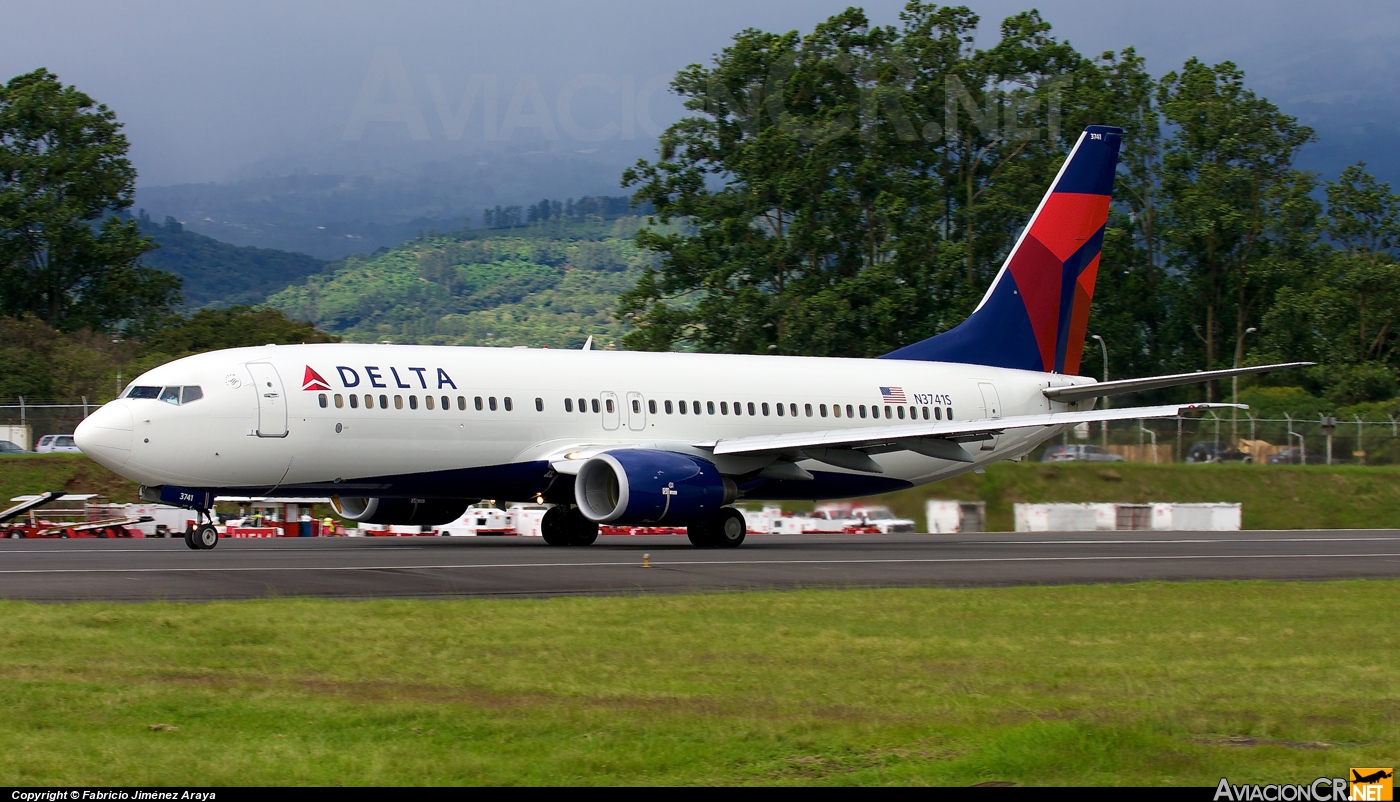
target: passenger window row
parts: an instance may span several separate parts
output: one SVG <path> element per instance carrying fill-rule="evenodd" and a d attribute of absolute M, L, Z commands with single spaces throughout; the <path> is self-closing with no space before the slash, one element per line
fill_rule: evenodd
<path fill-rule="evenodd" d="M 882 418 L 900 420 L 945 420 L 953 420 L 953 407 L 853 405 L 802 404 L 793 403 L 745 402 L 734 401 L 732 405 L 732 415 L 795 417 L 820 417 L 849 418 Z M 667 399 L 660 404 L 666 414 L 731 415 L 731 403 L 708 401 Z M 127 398 L 158 398 L 174 403 L 187 403 L 203 396 L 199 387 L 184 387 L 183 402 L 179 388 L 132 387 Z M 361 398 L 366 409 L 378 408 L 389 409 L 389 395 L 333 395 L 334 408 L 344 408 L 347 398 L 350 409 L 360 408 Z M 513 411 L 512 397 L 498 398 L 475 396 L 472 403 L 476 411 Z M 580 398 L 576 402 L 579 413 L 615 412 L 615 399 Z M 445 396 L 423 396 L 423 407 L 428 410 L 452 410 L 451 397 Z M 409 395 L 406 400 L 409 409 L 419 409 L 419 396 Z M 565 412 L 575 412 L 575 398 L 565 398 L 563 404 Z M 319 407 L 327 408 L 332 401 L 326 393 L 318 395 Z M 392 402 L 395 409 L 404 409 L 405 396 L 395 395 Z M 467 410 L 466 396 L 456 396 L 456 409 Z M 658 414 L 657 400 L 647 400 L 650 414 Z M 544 412 L 544 400 L 538 397 L 533 401 L 537 412 Z M 640 413 L 640 400 L 633 399 L 632 412 Z"/>
<path fill-rule="evenodd" d="M 800 406 L 796 403 L 742 402 L 736 401 L 732 403 L 732 415 L 769 416 L 775 414 L 780 417 L 843 417 L 843 405 L 812 404 L 807 403 Z M 944 420 L 945 408 L 922 406 L 883 406 L 883 417 L 887 419 L 914 420 Z M 701 414 L 701 402 L 681 400 L 674 402 L 665 399 L 661 405 L 666 414 Z M 844 405 L 844 417 L 849 418 L 881 418 L 881 406 L 848 405 Z M 718 414 L 731 415 L 731 402 L 721 401 L 718 405 Z M 704 405 L 705 413 L 712 415 L 716 414 L 716 403 L 708 400 Z M 654 414 L 658 411 L 657 401 L 648 401 L 650 411 Z M 953 420 L 953 409 L 948 407 L 945 414 L 948 420 Z"/>

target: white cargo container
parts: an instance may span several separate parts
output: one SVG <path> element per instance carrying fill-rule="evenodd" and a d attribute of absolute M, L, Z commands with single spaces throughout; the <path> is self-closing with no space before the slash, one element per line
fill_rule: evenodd
<path fill-rule="evenodd" d="M 927 500 L 925 505 L 927 527 L 925 531 L 931 534 L 978 532 L 985 531 L 985 502 L 971 502 L 952 500 Z"/>
<path fill-rule="evenodd" d="M 1052 531 L 1056 532 L 1157 530 L 1162 531 L 1238 531 L 1241 527 L 1241 505 L 1237 503 L 1161 503 L 1139 504 L 1097 503 L 1080 504 L 1058 503 L 1036 504 L 1015 504 L 1015 532 Z"/>

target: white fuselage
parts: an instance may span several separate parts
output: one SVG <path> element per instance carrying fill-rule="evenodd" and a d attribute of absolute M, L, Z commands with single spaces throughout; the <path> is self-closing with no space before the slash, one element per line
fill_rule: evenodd
<path fill-rule="evenodd" d="M 178 404 L 154 398 L 121 398 L 106 405 L 81 425 L 78 438 L 86 453 L 111 469 L 142 484 L 276 493 L 316 489 L 375 494 L 422 495 L 498 498 L 505 492 L 533 493 L 528 477 L 572 449 L 644 444 L 704 456 L 690 444 L 757 435 L 890 425 L 912 416 L 969 420 L 1065 410 L 1042 396 L 1043 388 L 1089 380 L 1060 375 L 960 364 L 868 359 L 350 344 L 315 344 L 232 349 L 178 359 L 141 375 L 131 387 L 199 387 L 202 398 Z M 1060 430 L 1037 426 L 966 444 L 976 463 L 952 462 L 903 451 L 872 455 L 885 471 L 878 476 L 809 461 L 801 465 L 828 478 L 814 486 L 786 480 L 751 495 L 768 498 L 838 497 L 937 481 L 994 461 L 1021 456 Z M 717 460 L 724 473 L 755 471 L 763 465 L 747 459 L 729 466 Z M 848 476 L 850 493 L 836 488 Z"/>

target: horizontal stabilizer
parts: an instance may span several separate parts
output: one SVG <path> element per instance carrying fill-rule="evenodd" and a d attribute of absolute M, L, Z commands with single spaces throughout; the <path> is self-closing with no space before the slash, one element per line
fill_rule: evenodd
<path fill-rule="evenodd" d="M 1085 399 L 1202 383 L 1213 380 L 1275 371 L 1290 368 L 1312 366 L 1314 362 L 1294 362 L 1273 365 L 1255 366 L 1131 379 L 1048 388 L 1042 391 L 1048 399 L 1059 402 L 1070 403 Z"/>

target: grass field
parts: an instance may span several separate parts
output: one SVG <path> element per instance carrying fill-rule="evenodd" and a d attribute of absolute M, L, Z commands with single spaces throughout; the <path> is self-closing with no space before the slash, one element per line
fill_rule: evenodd
<path fill-rule="evenodd" d="M 989 466 L 985 474 L 966 474 L 944 482 L 876 498 L 924 526 L 924 500 L 932 498 L 986 501 L 989 531 L 1012 531 L 1014 502 L 1241 502 L 1244 529 L 1400 528 L 1400 468 L 1349 466 L 1257 466 L 1246 464 L 1171 464 L 1167 465 L 1070 463 L 1050 464 L 1005 462 Z"/>
<path fill-rule="evenodd" d="M 1203 465 L 1168 465 L 1063 463 L 1054 465 L 1003 462 L 989 466 L 985 474 L 966 474 L 948 481 L 875 498 L 924 526 L 924 500 L 934 498 L 986 501 L 990 531 L 1013 530 L 1013 503 L 1026 501 L 1121 502 L 1177 501 L 1188 502 L 1243 502 L 1243 525 L 1247 529 L 1339 528 L 1400 528 L 1400 467 Z M 0 458 L 0 500 L 50 489 L 102 493 L 117 502 L 136 501 L 137 486 L 80 455 L 34 455 Z M 787 509 L 811 508 L 811 504 L 785 503 Z"/>
<path fill-rule="evenodd" d="M 288 600 L 200 604 L 0 604 L 0 785 L 137 784 L 661 783 L 968 784 L 992 780 L 1031 784 L 1198 784 L 1300 781 L 1343 774 L 1349 766 L 1391 766 L 1400 754 L 1400 582 L 1353 581 L 1322 583 L 1197 583 L 955 590 L 856 590 L 657 597 L 352 602 Z"/>

